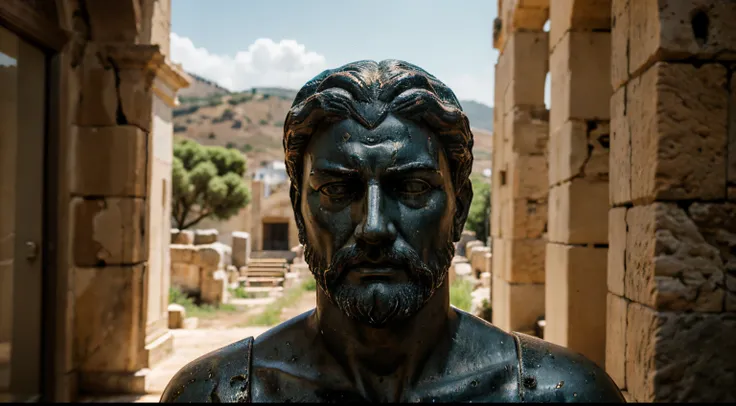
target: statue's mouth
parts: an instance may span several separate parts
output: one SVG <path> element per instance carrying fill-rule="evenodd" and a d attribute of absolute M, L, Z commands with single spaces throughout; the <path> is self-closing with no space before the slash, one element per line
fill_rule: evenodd
<path fill-rule="evenodd" d="M 398 277 L 400 278 L 405 275 L 405 267 L 401 265 L 390 262 L 359 262 L 349 267 L 347 270 L 360 278 L 361 281 L 383 281 L 394 280 Z"/>

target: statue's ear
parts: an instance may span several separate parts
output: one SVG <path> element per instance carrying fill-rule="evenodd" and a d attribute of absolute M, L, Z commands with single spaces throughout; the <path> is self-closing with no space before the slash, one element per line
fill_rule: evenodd
<path fill-rule="evenodd" d="M 454 225 L 453 232 L 453 242 L 459 241 L 467 218 L 468 217 L 470 205 L 472 201 L 473 195 L 472 186 L 469 180 L 456 196 L 456 207 L 453 221 Z"/>

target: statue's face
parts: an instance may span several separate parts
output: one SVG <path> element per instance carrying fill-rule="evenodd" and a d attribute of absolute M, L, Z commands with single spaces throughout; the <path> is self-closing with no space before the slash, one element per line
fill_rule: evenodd
<path fill-rule="evenodd" d="M 446 156 L 436 136 L 429 130 L 413 122 L 390 115 L 372 131 L 349 119 L 321 128 L 313 136 L 304 156 L 301 207 L 307 239 L 305 255 L 312 271 L 332 302 L 352 318 L 377 326 L 409 317 L 418 311 L 443 282 L 453 254 L 452 227 L 455 210 L 455 195 Z"/>

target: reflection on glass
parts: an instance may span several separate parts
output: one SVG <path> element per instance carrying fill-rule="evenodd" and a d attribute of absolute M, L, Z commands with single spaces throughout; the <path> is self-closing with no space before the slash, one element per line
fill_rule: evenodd
<path fill-rule="evenodd" d="M 8 391 L 10 376 L 10 356 L 11 348 L 13 301 L 13 262 L 15 239 L 15 201 L 17 122 L 18 79 L 17 64 L 19 41 L 16 35 L 0 26 L 0 213 L 0 393 Z"/>

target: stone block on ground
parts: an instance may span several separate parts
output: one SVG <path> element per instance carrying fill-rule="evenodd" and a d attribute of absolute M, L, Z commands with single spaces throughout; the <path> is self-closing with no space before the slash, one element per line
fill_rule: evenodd
<path fill-rule="evenodd" d="M 489 302 L 491 294 L 490 289 L 482 287 L 474 290 L 471 294 L 471 304 L 470 313 L 480 317 L 484 302 Z"/>
<path fill-rule="evenodd" d="M 297 273 L 290 273 L 292 272 L 285 274 L 285 277 L 283 286 L 285 290 L 290 289 L 297 286 L 302 280 L 299 274 Z"/>
<path fill-rule="evenodd" d="M 218 231 L 215 229 L 199 229 L 194 231 L 194 244 L 196 245 L 211 244 L 217 242 L 218 238 Z"/>
<path fill-rule="evenodd" d="M 290 265 L 290 269 L 289 273 L 294 273 L 298 275 L 303 279 L 312 277 L 311 271 L 306 263 L 297 263 Z"/>
<path fill-rule="evenodd" d="M 185 230 L 171 229 L 171 244 L 175 244 L 190 245 L 194 243 L 194 232 L 191 230 Z"/>
<path fill-rule="evenodd" d="M 191 294 L 197 294 L 200 290 L 201 274 L 199 266 L 195 264 L 179 263 L 171 263 L 171 285 L 180 288 L 183 292 Z"/>
<path fill-rule="evenodd" d="M 454 272 L 456 277 L 460 279 L 466 279 L 470 280 L 474 279 L 473 269 L 469 263 L 459 263 L 454 265 Z"/>
<path fill-rule="evenodd" d="M 480 277 L 481 285 L 484 288 L 490 288 L 491 286 L 491 276 L 490 272 L 483 272 Z"/>
<path fill-rule="evenodd" d="M 214 243 L 210 244 L 197 246 L 197 256 L 195 263 L 204 268 L 213 269 L 219 269 L 223 268 L 227 265 L 229 265 L 230 254 L 231 250 L 229 246 L 221 243 Z"/>
<path fill-rule="evenodd" d="M 202 277 L 200 299 L 202 303 L 216 305 L 224 303 L 227 301 L 227 275 L 225 271 L 220 269 L 213 272 L 205 272 L 204 267 L 202 270 Z"/>
<path fill-rule="evenodd" d="M 170 260 L 172 264 L 175 263 L 191 264 L 195 259 L 196 254 L 196 250 L 195 246 L 191 245 L 175 244 L 170 244 Z"/>
<path fill-rule="evenodd" d="M 185 308 L 178 304 L 170 304 L 168 307 L 168 329 L 178 329 L 182 328 L 186 314 Z"/>
<path fill-rule="evenodd" d="M 251 237 L 249 232 L 235 231 L 237 232 L 232 232 L 232 264 L 238 267 L 247 266 L 251 252 Z"/>
<path fill-rule="evenodd" d="M 469 257 L 469 261 L 475 273 L 478 277 L 483 273 L 488 271 L 487 266 L 488 264 L 485 256 L 486 254 L 490 255 L 490 248 L 485 246 L 481 247 L 473 247 Z"/>
<path fill-rule="evenodd" d="M 226 267 L 226 271 L 228 276 L 228 283 L 231 284 L 236 284 L 239 282 L 239 278 L 240 274 L 239 273 L 238 268 L 233 265 L 229 265 Z"/>
<path fill-rule="evenodd" d="M 182 327 L 182 329 L 195 329 L 198 327 L 198 323 L 199 319 L 196 317 L 189 317 L 185 319 L 184 319 Z"/>
<path fill-rule="evenodd" d="M 460 240 L 456 244 L 456 254 L 463 256 L 465 255 L 466 244 L 470 241 L 477 240 L 476 234 L 473 232 L 468 230 L 464 230 L 461 235 Z"/>

